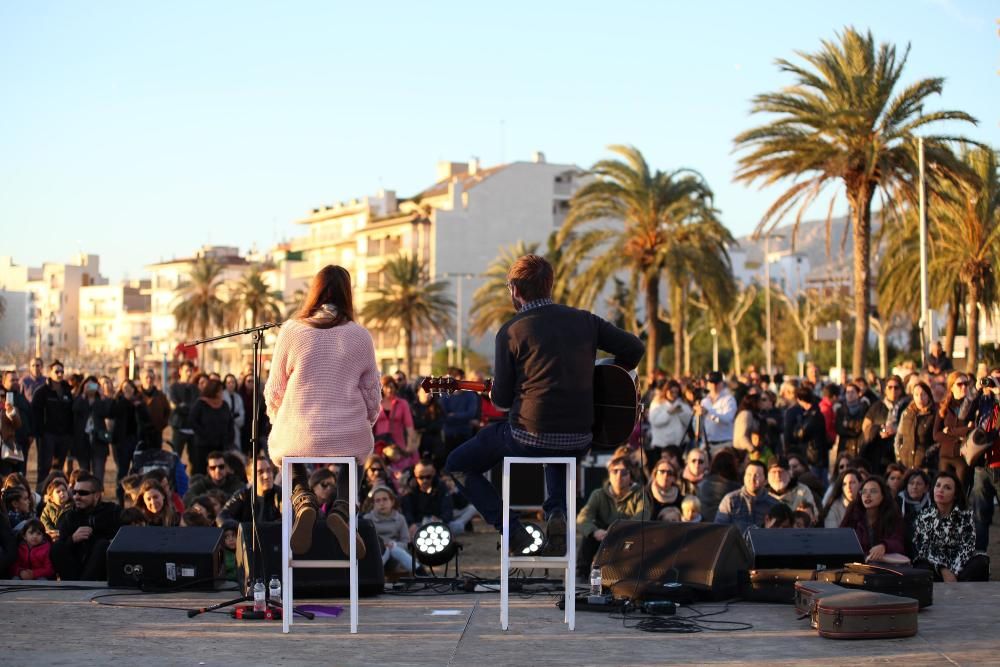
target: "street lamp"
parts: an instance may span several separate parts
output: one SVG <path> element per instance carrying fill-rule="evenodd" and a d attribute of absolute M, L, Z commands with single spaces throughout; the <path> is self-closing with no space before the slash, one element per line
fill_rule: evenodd
<path fill-rule="evenodd" d="M 770 269 L 770 260 L 769 243 L 771 238 L 784 238 L 784 235 L 769 233 L 764 236 L 764 252 L 765 312 L 765 363 L 768 375 L 773 378 L 772 342 L 771 337 L 771 303 L 770 294 L 771 290 Z"/>
<path fill-rule="evenodd" d="M 479 274 L 474 273 L 447 272 L 440 274 L 446 278 L 457 278 L 456 322 L 457 356 L 457 366 L 463 368 L 463 331 L 464 327 L 463 306 L 463 280 L 466 278 L 474 278 L 479 276 Z"/>
<path fill-rule="evenodd" d="M 719 371 L 718 348 L 718 332 L 716 328 L 712 327 L 710 331 L 712 336 L 713 344 L 712 352 L 713 356 L 713 362 L 712 371 Z"/>
<path fill-rule="evenodd" d="M 455 342 L 451 339 L 447 339 L 445 343 L 447 348 L 447 353 L 448 367 L 450 368 L 454 366 L 454 352 Z"/>

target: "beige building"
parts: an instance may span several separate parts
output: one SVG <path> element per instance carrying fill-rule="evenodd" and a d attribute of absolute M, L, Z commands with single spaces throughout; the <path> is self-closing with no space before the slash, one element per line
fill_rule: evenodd
<path fill-rule="evenodd" d="M 33 294 L 28 288 L 29 281 L 41 281 L 42 269 L 29 267 L 15 264 L 11 256 L 0 256 L 0 296 L 4 303 L 4 316 L 0 320 L 0 350 L 9 355 L 11 360 L 19 364 L 24 364 L 28 355 L 34 353 L 35 321 L 32 315 L 34 309 Z"/>
<path fill-rule="evenodd" d="M 115 285 L 97 285 L 82 287 L 80 291 L 79 328 L 79 351 L 84 354 L 95 354 L 118 353 L 130 349 L 135 350 L 137 358 L 142 359 L 150 356 L 150 280 L 137 280 Z"/>

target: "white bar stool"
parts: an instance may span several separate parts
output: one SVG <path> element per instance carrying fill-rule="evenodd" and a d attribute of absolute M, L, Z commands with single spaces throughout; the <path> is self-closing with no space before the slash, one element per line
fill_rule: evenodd
<path fill-rule="evenodd" d="M 565 598 L 564 621 L 572 632 L 575 628 L 576 540 L 576 473 L 577 461 L 575 457 L 505 457 L 503 461 L 502 504 L 501 571 L 501 625 L 503 630 L 507 630 L 509 622 L 509 572 L 511 565 L 535 565 L 556 569 L 564 569 L 565 575 L 564 581 Z M 510 464 L 533 464 L 566 465 L 566 514 L 567 528 L 565 556 L 542 557 L 538 556 L 511 556 L 509 552 L 510 518 L 508 509 L 510 504 Z"/>
<path fill-rule="evenodd" d="M 358 570 L 356 537 L 357 533 L 357 464 L 354 457 L 284 457 L 281 466 L 282 504 L 282 615 L 283 633 L 289 633 L 293 615 L 293 569 L 297 567 L 302 568 L 346 568 L 350 569 L 349 582 L 350 612 L 350 633 L 357 634 L 358 606 Z M 293 560 L 289 543 L 291 527 L 293 520 L 291 501 L 291 465 L 300 463 L 345 464 L 348 471 L 349 537 L 350 535 L 349 560 Z"/>

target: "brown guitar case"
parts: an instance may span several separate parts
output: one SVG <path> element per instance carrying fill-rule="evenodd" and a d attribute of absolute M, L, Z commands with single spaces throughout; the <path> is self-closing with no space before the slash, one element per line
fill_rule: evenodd
<path fill-rule="evenodd" d="M 814 580 L 799 580 L 794 585 L 794 606 L 800 615 L 809 617 L 811 622 L 815 621 L 815 612 L 818 601 L 824 596 L 835 595 L 848 592 L 850 590 L 837 584 Z"/>
<path fill-rule="evenodd" d="M 914 599 L 860 590 L 853 590 L 839 594 L 820 596 L 815 606 L 815 627 L 821 637 L 841 639 L 863 639 L 908 637 L 916 634 L 918 629 L 918 602 Z"/>

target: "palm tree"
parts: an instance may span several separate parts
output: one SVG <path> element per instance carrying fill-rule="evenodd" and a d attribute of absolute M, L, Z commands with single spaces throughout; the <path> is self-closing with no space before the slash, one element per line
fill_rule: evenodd
<path fill-rule="evenodd" d="M 998 302 L 996 274 L 1000 266 L 1000 179 L 997 172 L 997 155 L 992 149 L 981 147 L 965 147 L 961 156 L 962 163 L 968 168 L 968 175 L 957 182 L 943 180 L 939 183 L 933 208 L 934 252 L 928 263 L 928 272 L 936 275 L 955 274 L 964 287 L 967 298 L 966 316 L 968 345 L 966 359 L 968 372 L 975 372 L 978 359 L 978 339 L 980 312 L 982 306 L 988 313 Z"/>
<path fill-rule="evenodd" d="M 924 112 L 924 105 L 930 96 L 942 93 L 943 78 L 922 79 L 896 92 L 909 52 L 909 46 L 899 59 L 894 46 L 884 43 L 876 47 L 871 33 L 864 34 L 847 27 L 836 42 L 825 41 L 817 53 L 796 52 L 806 65 L 801 66 L 780 58 L 778 68 L 795 76 L 796 84 L 779 92 L 760 94 L 753 99 L 753 112 L 778 116 L 766 124 L 737 135 L 736 146 L 750 151 L 740 159 L 736 179 L 768 185 L 787 178 L 794 183 L 778 197 L 764 215 L 757 229 L 758 233 L 775 226 L 796 204 L 800 205 L 795 223 L 830 184 L 842 184 L 849 207 L 853 245 L 854 301 L 855 331 L 852 370 L 855 378 L 863 372 L 870 306 L 870 258 L 872 202 L 877 191 L 885 202 L 911 198 L 917 170 L 916 131 L 939 121 L 955 120 L 976 123 L 976 119 L 961 111 Z M 954 161 L 947 146 L 952 137 L 926 136 L 925 141 L 927 163 L 932 170 L 946 170 Z M 830 199 L 830 216 L 837 193 Z"/>
<path fill-rule="evenodd" d="M 526 254 L 535 254 L 539 252 L 539 243 L 526 243 L 522 240 L 501 249 L 500 253 L 488 266 L 483 275 L 485 281 L 475 290 L 470 311 L 470 333 L 474 336 L 481 336 L 503 324 L 516 314 L 506 287 L 507 274 L 514 261 Z M 560 245 L 557 240 L 557 231 L 548 236 L 544 257 L 553 265 L 554 277 L 552 297 L 555 302 L 576 306 L 590 306 L 595 299 L 600 286 L 587 285 L 576 279 L 576 271 L 592 247 L 597 235 L 584 236 L 570 235 L 566 242 Z"/>
<path fill-rule="evenodd" d="M 622 158 L 597 161 L 590 171 L 597 177 L 575 193 L 559 238 L 564 241 L 573 232 L 592 224 L 581 237 L 595 245 L 603 243 L 602 251 L 579 276 L 578 281 L 591 290 L 603 285 L 618 271 L 630 271 L 632 284 L 643 294 L 647 335 L 646 367 L 649 374 L 655 369 L 658 349 L 657 317 L 660 307 L 660 283 L 665 276 L 669 285 L 674 345 L 674 373 L 680 375 L 683 362 L 684 297 L 693 275 L 697 281 L 717 271 L 732 274 L 726 245 L 733 241 L 731 234 L 717 219 L 711 206 L 712 192 L 699 173 L 686 169 L 652 172 L 640 151 L 632 146 L 613 145 L 608 148 Z M 608 225 L 608 219 L 620 223 Z"/>
<path fill-rule="evenodd" d="M 284 311 L 286 319 L 294 316 L 301 308 L 305 301 L 306 295 L 306 291 L 301 288 L 294 290 L 291 296 L 284 301 Z"/>
<path fill-rule="evenodd" d="M 192 265 L 188 279 L 179 286 L 176 299 L 177 303 L 173 311 L 178 327 L 188 335 L 199 333 L 201 338 L 205 338 L 212 327 L 222 327 L 226 320 L 229 305 L 218 295 L 224 282 L 223 274 L 224 266 L 209 257 L 199 257 Z"/>
<path fill-rule="evenodd" d="M 250 315 L 250 326 L 256 325 L 262 321 L 275 321 L 281 319 L 281 292 L 272 290 L 264 278 L 260 265 L 254 265 L 250 269 L 236 285 L 231 302 L 237 322 L 241 322 L 248 311 Z"/>
<path fill-rule="evenodd" d="M 451 328 L 452 314 L 456 304 L 444 294 L 449 284 L 445 281 L 430 282 L 427 265 L 411 255 L 399 255 L 387 261 L 383 269 L 386 286 L 376 290 L 378 297 L 366 303 L 360 315 L 373 327 L 397 327 L 403 329 L 405 342 L 405 356 L 403 363 L 409 376 L 413 374 L 412 363 L 415 331 L 432 329 L 444 337 Z"/>

